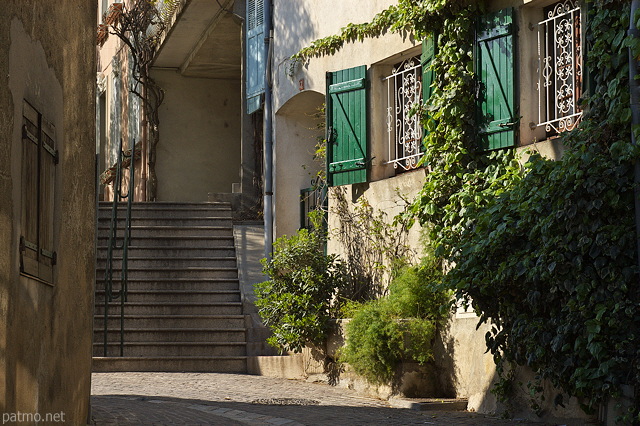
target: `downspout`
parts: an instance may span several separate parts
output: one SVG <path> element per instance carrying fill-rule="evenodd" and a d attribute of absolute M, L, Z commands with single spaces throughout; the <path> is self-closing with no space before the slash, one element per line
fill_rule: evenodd
<path fill-rule="evenodd" d="M 636 78 L 638 74 L 638 58 L 634 57 L 631 47 L 629 49 L 629 66 L 630 106 L 632 114 L 631 133 L 632 144 L 637 145 L 636 137 L 633 130 L 636 125 L 640 124 L 640 81 Z M 634 162 L 634 191 L 635 213 L 637 256 L 637 265 L 640 265 L 640 162 L 636 159 Z M 631 5 L 630 20 L 628 35 L 638 39 L 640 32 L 636 27 L 634 18 L 638 9 L 640 8 L 640 0 L 633 0 Z"/>
<path fill-rule="evenodd" d="M 272 128 L 272 98 L 271 75 L 272 45 L 271 47 L 272 31 L 272 9 L 271 0 L 264 1 L 264 41 L 265 45 L 264 54 L 266 53 L 264 82 L 265 92 L 264 117 L 264 173 L 265 177 L 264 194 L 264 220 L 265 224 L 264 237 L 264 250 L 265 258 L 271 259 L 273 239 L 273 151 Z"/>

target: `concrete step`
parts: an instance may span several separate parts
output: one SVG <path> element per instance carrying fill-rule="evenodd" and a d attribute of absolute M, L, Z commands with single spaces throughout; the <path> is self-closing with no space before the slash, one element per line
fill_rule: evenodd
<path fill-rule="evenodd" d="M 242 303 L 238 302 L 204 303 L 197 302 L 191 303 L 171 302 L 173 303 L 135 302 L 125 302 L 125 314 L 132 315 L 242 315 Z M 110 315 L 119 315 L 120 309 L 120 302 L 111 302 L 109 305 L 109 311 Z M 104 313 L 104 305 L 96 306 L 96 314 Z"/>
<path fill-rule="evenodd" d="M 235 249 L 231 244 L 227 244 L 225 239 L 225 246 L 193 247 L 161 246 L 154 246 L 150 247 L 130 245 L 128 251 L 129 260 L 133 257 L 151 257 L 168 258 L 172 257 L 181 258 L 198 257 L 202 258 L 207 257 L 231 257 L 235 258 Z M 107 247 L 98 247 L 97 254 L 97 259 L 106 259 L 107 251 Z M 122 249 L 117 249 L 112 251 L 114 259 L 122 259 Z"/>
<path fill-rule="evenodd" d="M 246 355 L 246 342 L 218 342 L 214 343 L 206 342 L 125 342 L 123 346 L 123 355 L 129 357 L 135 357 L 156 356 L 160 357 L 177 356 L 233 356 L 237 357 Z M 116 357 L 120 355 L 120 342 L 107 343 L 107 356 Z M 104 356 L 104 346 L 103 342 L 95 341 L 93 347 L 93 355 L 98 357 Z"/>
<path fill-rule="evenodd" d="M 231 256 L 223 257 L 178 257 L 128 256 L 128 269 L 151 268 L 181 268 L 204 267 L 210 266 L 232 268 L 236 267 L 236 258 Z M 112 269 L 120 270 L 122 263 L 119 258 L 112 259 Z M 103 270 L 106 265 L 106 259 L 100 258 L 97 262 L 97 266 L 98 270 Z"/>
<path fill-rule="evenodd" d="M 245 324 L 245 319 L 243 315 L 125 315 L 124 321 L 126 327 L 139 328 L 187 328 L 191 327 L 206 328 L 243 328 Z M 98 330 L 102 330 L 104 323 L 104 319 L 103 312 L 98 312 L 94 317 L 94 327 Z M 120 325 L 120 317 L 112 314 L 107 321 L 109 328 L 118 328 Z"/>
<path fill-rule="evenodd" d="M 189 247 L 200 248 L 223 247 L 234 247 L 233 235 L 225 236 L 191 236 L 171 235 L 159 236 L 155 235 L 147 236 L 142 236 L 132 235 L 130 242 L 130 246 L 154 247 Z M 108 236 L 99 236 L 97 239 L 99 249 L 108 247 Z M 122 240 L 117 241 L 120 245 Z"/>
<path fill-rule="evenodd" d="M 181 217 L 209 217 L 211 216 L 229 218 L 233 217 L 230 203 L 134 203 L 131 211 L 132 217 L 139 218 L 150 218 L 159 216 L 180 218 Z M 111 218 L 112 214 L 112 203 L 100 204 L 98 211 L 98 219 Z M 126 213 L 126 208 L 124 204 L 120 204 L 118 210 L 117 217 L 125 217 Z"/>
<path fill-rule="evenodd" d="M 170 267 L 156 268 L 128 267 L 128 277 L 133 280 L 141 278 L 234 278 L 238 278 L 237 268 L 233 267 L 219 267 L 212 266 L 208 267 Z M 96 271 L 98 277 L 104 277 L 105 272 L 104 268 L 98 268 Z M 113 269 L 113 277 L 120 277 L 121 271 L 118 269 Z"/>
<path fill-rule="evenodd" d="M 174 371 L 191 372 L 213 372 L 236 373 L 247 373 L 247 357 L 200 357 L 196 356 L 174 357 L 148 357 L 93 357 L 93 372 L 100 372 L 152 371 L 163 372 L 170 372 Z"/>
<path fill-rule="evenodd" d="M 218 329 L 212 328 L 137 328 L 127 327 L 125 323 L 124 342 L 172 342 L 176 343 L 183 342 L 245 342 L 245 328 L 222 328 Z M 107 329 L 107 342 L 120 342 L 120 328 Z M 103 330 L 98 328 L 94 330 L 94 342 L 103 342 Z"/>
<path fill-rule="evenodd" d="M 240 290 L 183 290 L 179 289 L 163 290 L 140 290 L 129 286 L 127 293 L 127 302 L 152 302 L 156 303 L 171 302 L 184 302 L 188 303 L 199 302 L 206 302 L 210 303 L 221 302 L 240 302 Z M 104 299 L 104 289 L 97 288 L 95 300 L 97 304 L 103 303 Z"/>
<path fill-rule="evenodd" d="M 224 237 L 233 236 L 233 230 L 232 226 L 177 226 L 155 226 L 151 225 L 137 226 L 131 226 L 131 239 L 138 238 L 154 237 L 158 238 L 167 236 L 168 237 Z M 98 238 L 108 238 L 109 234 L 109 228 L 98 228 Z M 120 238 L 124 238 L 124 229 L 122 228 L 116 232 L 116 236 Z"/>
<path fill-rule="evenodd" d="M 129 277 L 128 284 L 129 289 L 144 290 L 155 290 L 159 291 L 170 290 L 193 290 L 197 291 L 220 290 L 238 290 L 239 282 L 237 277 L 231 278 L 187 278 L 183 277 L 177 278 L 152 278 L 146 277 L 133 279 Z M 99 290 L 104 290 L 104 270 L 99 276 L 95 287 Z M 120 276 L 114 275 L 114 281 Z"/>
<path fill-rule="evenodd" d="M 219 226 L 232 226 L 232 218 L 219 215 L 196 217 L 166 217 L 162 215 L 151 217 L 131 217 L 131 226 Z M 98 228 L 110 230 L 111 216 L 107 216 L 98 218 Z M 127 223 L 124 216 L 118 216 L 117 221 L 117 225 L 118 229 L 123 229 Z"/>

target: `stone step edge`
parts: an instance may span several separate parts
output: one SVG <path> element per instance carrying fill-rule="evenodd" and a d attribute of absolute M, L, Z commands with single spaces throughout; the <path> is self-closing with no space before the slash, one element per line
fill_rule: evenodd
<path fill-rule="evenodd" d="M 128 319 L 244 319 L 245 315 L 234 315 L 230 314 L 226 315 L 225 314 L 217 315 L 204 314 L 200 315 L 196 314 L 188 315 L 179 315 L 169 314 L 165 315 L 157 314 L 143 315 L 145 314 L 128 314 L 123 318 Z M 100 314 L 94 314 L 94 318 L 104 318 L 104 315 Z M 119 315 L 116 319 L 120 319 Z"/>
<path fill-rule="evenodd" d="M 169 342 L 157 341 L 159 342 L 137 341 L 134 342 L 128 341 L 123 343 L 125 347 L 130 346 L 247 346 L 247 342 L 193 342 L 191 341 Z M 106 346 L 119 346 L 121 342 L 108 341 Z M 93 345 L 95 347 L 99 347 L 104 346 L 104 342 L 94 342 Z"/>
<path fill-rule="evenodd" d="M 389 399 L 389 404 L 395 408 L 402 408 L 423 411 L 467 411 L 468 399 L 464 398 L 455 399 L 449 398 L 406 398 L 394 397 Z"/>

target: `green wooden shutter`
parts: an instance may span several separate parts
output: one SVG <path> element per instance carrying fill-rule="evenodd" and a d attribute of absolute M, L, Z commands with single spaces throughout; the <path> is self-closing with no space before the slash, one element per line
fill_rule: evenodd
<path fill-rule="evenodd" d="M 432 85 L 434 81 L 434 72 L 432 69 L 432 63 L 435 56 L 437 45 L 437 35 L 433 32 L 429 37 L 422 41 L 422 47 L 421 61 L 422 75 L 422 97 L 423 103 L 428 103 L 432 93 Z M 429 134 L 428 129 L 423 129 L 423 138 Z"/>
<path fill-rule="evenodd" d="M 480 17 L 477 24 L 477 31 L 475 51 L 476 55 L 476 72 L 478 80 L 477 97 L 477 105 L 478 109 L 477 120 L 479 145 L 480 149 L 489 150 L 515 146 L 517 124 L 518 120 L 515 96 L 515 46 L 513 8 L 508 8 Z"/>
<path fill-rule="evenodd" d="M 368 149 L 367 134 L 367 102 L 366 65 L 358 67 L 327 73 L 327 96 L 326 101 L 327 123 L 327 161 L 329 185 L 333 186 L 363 182 L 367 182 Z"/>
<path fill-rule="evenodd" d="M 247 22 L 246 45 L 246 85 L 247 113 L 250 114 L 261 108 L 261 97 L 264 92 L 264 81 L 266 56 L 264 53 L 265 48 L 264 33 L 264 0 L 247 0 Z"/>

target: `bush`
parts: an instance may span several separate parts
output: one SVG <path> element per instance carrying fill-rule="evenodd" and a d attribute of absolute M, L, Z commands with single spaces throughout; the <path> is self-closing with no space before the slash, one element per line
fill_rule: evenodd
<path fill-rule="evenodd" d="M 323 346 L 331 327 L 330 320 L 338 317 L 342 290 L 345 286 L 345 268 L 336 255 L 325 255 L 326 232 L 323 230 L 321 214 L 315 214 L 312 220 L 312 230 L 302 229 L 292 236 L 284 236 L 276 240 L 272 260 L 262 259 L 264 271 L 271 279 L 256 286 L 257 301 L 256 305 L 265 324 L 272 329 L 273 334 L 267 341 L 282 352 L 287 351 L 299 352 L 309 344 L 319 347 Z"/>
<path fill-rule="evenodd" d="M 388 384 L 392 382 L 398 365 L 403 360 L 414 360 L 422 364 L 432 359 L 432 343 L 435 335 L 437 324 L 446 318 L 451 295 L 440 287 L 442 275 L 438 262 L 428 261 L 417 267 L 406 268 L 390 285 L 388 295 L 379 299 L 363 303 L 356 309 L 353 317 L 346 327 L 347 342 L 341 353 L 341 360 L 350 364 L 356 373 L 366 378 L 369 382 L 377 384 Z"/>

